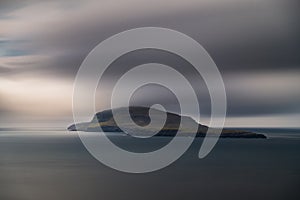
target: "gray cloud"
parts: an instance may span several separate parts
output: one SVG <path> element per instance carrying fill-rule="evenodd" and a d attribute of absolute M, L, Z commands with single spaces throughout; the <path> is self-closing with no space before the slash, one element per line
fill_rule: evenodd
<path fill-rule="evenodd" d="M 158 26 L 178 30 L 192 37 L 205 47 L 216 63 L 223 76 L 228 96 L 228 116 L 241 116 L 271 114 L 299 113 L 300 94 L 295 85 L 299 85 L 299 81 L 295 77 L 299 76 L 300 53 L 299 26 L 298 21 L 300 15 L 296 8 L 297 2 L 292 0 L 264 1 L 240 1 L 230 0 L 223 3 L 206 1 L 176 2 L 172 4 L 168 1 L 158 6 L 159 2 L 150 3 L 134 1 L 127 3 L 123 2 L 121 6 L 114 2 L 92 2 L 84 3 L 80 1 L 73 2 L 51 1 L 39 2 L 29 1 L 19 4 L 20 1 L 1 2 L 0 24 L 7 26 L 6 30 L 0 31 L 0 37 L 13 42 L 6 49 L 12 49 L 16 52 L 24 52 L 23 58 L 19 60 L 0 60 L 0 76 L 11 77 L 45 77 L 53 79 L 68 79 L 73 80 L 80 65 L 87 54 L 100 42 L 114 34 L 132 28 L 146 26 Z M 130 66 L 152 60 L 182 69 L 190 78 L 194 76 L 193 70 L 185 70 L 191 68 L 189 64 L 170 54 L 163 54 L 159 51 L 146 51 L 129 54 L 114 63 L 115 67 L 108 77 L 108 84 L 126 66 Z M 197 77 L 199 88 L 196 88 L 201 104 L 202 113 L 209 114 L 210 106 L 207 90 L 202 80 Z M 263 78 L 267 76 L 267 82 Z M 273 84 L 274 88 L 269 86 Z"/>
<path fill-rule="evenodd" d="M 125 17 L 120 18 L 107 16 L 107 19 L 103 19 L 104 14 L 99 14 L 102 10 L 92 10 L 88 16 L 84 15 L 89 11 L 84 11 L 82 15 L 76 13 L 59 20 L 52 22 L 41 24 L 39 29 L 32 33 L 33 37 L 27 36 L 27 43 L 19 45 L 27 49 L 31 49 L 39 54 L 50 54 L 53 60 L 48 63 L 43 63 L 46 67 L 33 67 L 33 70 L 47 70 L 49 68 L 58 75 L 73 75 L 77 70 L 81 62 L 88 52 L 101 41 L 115 33 L 135 27 L 146 26 L 160 26 L 170 28 L 181 31 L 191 36 L 201 43 L 208 51 L 214 59 L 223 73 L 233 70 L 240 70 L 269 69 L 273 70 L 276 68 L 282 69 L 299 67 L 300 59 L 297 53 L 300 49 L 299 40 L 299 28 L 295 23 L 295 17 L 300 18 L 293 6 L 292 1 L 282 1 L 278 3 L 271 1 L 264 3 L 257 2 L 253 3 L 250 1 L 242 4 L 234 2 L 228 6 L 221 5 L 212 8 L 208 7 L 196 7 L 174 13 L 175 12 L 168 12 L 158 15 L 149 15 L 134 17 L 134 13 L 124 13 Z M 25 70 L 30 71 L 29 66 Z M 55 27 L 54 31 L 50 27 Z M 281 5 L 285 5 L 282 9 Z"/>

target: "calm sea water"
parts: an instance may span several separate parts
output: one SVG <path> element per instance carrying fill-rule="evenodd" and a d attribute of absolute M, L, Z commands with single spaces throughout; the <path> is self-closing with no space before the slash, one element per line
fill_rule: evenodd
<path fill-rule="evenodd" d="M 115 199 L 228 199 L 300 199 L 300 129 L 254 129 L 255 131 L 265 133 L 269 136 L 269 139 L 220 139 L 213 151 L 205 159 L 198 159 L 197 155 L 202 141 L 200 138 L 196 139 L 189 150 L 178 160 L 166 168 L 152 173 L 144 174 L 128 174 L 116 171 L 105 166 L 96 160 L 86 151 L 77 135 L 66 131 L 27 130 L 0 130 L 0 200 L 61 200 L 102 199 L 106 200 Z M 126 136 L 114 136 L 113 140 L 123 146 L 145 149 L 155 147 L 167 142 L 170 138 L 157 137 L 140 144 Z"/>

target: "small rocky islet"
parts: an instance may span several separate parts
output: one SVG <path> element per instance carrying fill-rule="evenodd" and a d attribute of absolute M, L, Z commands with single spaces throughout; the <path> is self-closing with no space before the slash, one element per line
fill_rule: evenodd
<path fill-rule="evenodd" d="M 106 110 L 96 113 L 92 120 L 90 122 L 86 122 L 75 124 L 73 124 L 67 128 L 70 131 L 98 132 L 101 131 L 108 132 L 112 132 L 116 133 L 125 134 L 123 130 L 118 126 L 114 118 L 114 116 L 120 119 L 124 119 L 128 118 L 128 109 L 132 120 L 135 123 L 129 123 L 125 119 L 126 123 L 121 124 L 121 127 L 134 132 L 137 132 L 142 135 L 147 135 L 146 131 L 140 131 L 146 129 L 141 129 L 137 130 L 137 125 L 142 128 L 146 126 L 151 122 L 158 122 L 165 119 L 165 123 L 162 129 L 156 129 L 152 127 L 152 132 L 158 132 L 153 136 L 175 136 L 178 132 L 180 123 L 182 123 L 180 131 L 180 136 L 189 136 L 193 135 L 190 127 L 199 127 L 196 133 L 196 137 L 205 137 L 207 133 L 209 127 L 198 123 L 190 117 L 186 116 L 182 116 L 178 114 L 170 112 L 166 112 L 152 108 L 146 107 L 130 107 L 126 108 L 122 107 L 123 108 L 117 108 L 113 110 Z M 241 130 L 227 129 L 223 129 L 220 135 L 221 138 L 267 138 L 264 134 Z M 151 117 L 150 119 L 149 112 L 151 112 Z"/>

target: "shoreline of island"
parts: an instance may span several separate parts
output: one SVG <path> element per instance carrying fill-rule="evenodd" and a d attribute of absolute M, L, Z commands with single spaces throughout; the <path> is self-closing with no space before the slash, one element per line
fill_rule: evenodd
<path fill-rule="evenodd" d="M 128 117 L 128 109 L 130 114 L 130 115 L 134 122 L 141 126 L 145 126 L 152 120 L 160 120 L 162 115 L 167 116 L 167 119 L 164 126 L 161 130 L 157 130 L 157 134 L 153 136 L 160 136 L 173 137 L 177 135 L 184 136 L 204 137 L 208 136 L 210 137 L 214 137 L 214 134 L 206 135 L 209 127 L 198 123 L 190 117 L 186 116 L 182 116 L 178 114 L 170 112 L 166 112 L 159 110 L 151 108 L 145 107 L 135 107 L 133 106 L 128 108 L 116 108 L 113 113 L 111 109 L 102 111 L 95 114 L 93 118 L 90 122 L 86 122 L 75 124 L 70 125 L 67 129 L 69 131 L 97 132 L 113 132 L 122 134 L 126 134 L 117 124 L 114 119 L 113 114 L 115 114 L 119 117 Z M 217 134 L 216 136 L 222 138 L 260 138 L 265 139 L 268 137 L 261 133 L 256 133 L 249 131 L 243 130 L 225 129 L 227 128 L 221 130 L 221 134 Z M 198 126 L 197 132 L 192 134 L 189 131 L 189 125 L 192 123 Z M 179 126 L 180 122 L 183 122 L 183 127 L 181 130 L 180 134 L 178 134 Z M 122 128 L 124 126 L 129 129 L 132 128 L 130 124 L 122 124 Z M 153 119 L 150 120 L 149 115 L 151 109 Z M 142 136 L 148 136 L 141 132 L 137 131 Z M 134 129 L 131 130 L 135 131 Z"/>

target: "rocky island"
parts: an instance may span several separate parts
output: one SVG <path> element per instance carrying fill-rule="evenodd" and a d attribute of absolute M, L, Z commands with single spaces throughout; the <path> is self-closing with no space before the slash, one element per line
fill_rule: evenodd
<path fill-rule="evenodd" d="M 128 114 L 127 109 L 129 109 L 130 116 L 135 124 L 127 123 L 121 124 L 122 127 L 126 127 L 127 130 L 132 130 L 136 129 L 136 125 L 143 127 L 148 125 L 151 121 L 155 122 L 155 121 L 159 122 L 163 116 L 166 117 L 165 123 L 162 129 L 158 130 L 155 136 L 175 136 L 179 128 L 180 123 L 182 123 L 182 133 L 187 136 L 191 135 L 191 131 L 188 130 L 191 125 L 196 125 L 198 128 L 196 135 L 196 137 L 205 137 L 208 129 L 208 127 L 204 125 L 198 123 L 190 117 L 186 116 L 182 116 L 178 114 L 169 112 L 165 112 L 160 110 L 155 109 L 146 107 L 130 107 L 126 109 L 124 108 L 117 108 L 112 111 L 111 109 L 96 113 L 92 120 L 89 122 L 85 122 L 71 125 L 67 129 L 70 131 L 74 131 L 97 132 L 102 131 L 106 132 L 125 133 L 117 124 L 114 118 L 114 116 L 120 119 L 127 117 L 128 119 Z M 239 130 L 223 129 L 221 133 L 220 137 L 225 138 L 267 138 L 265 135 L 257 133 L 247 131 Z M 149 113 L 151 110 L 151 119 Z M 143 132 L 139 131 L 142 136 Z"/>

